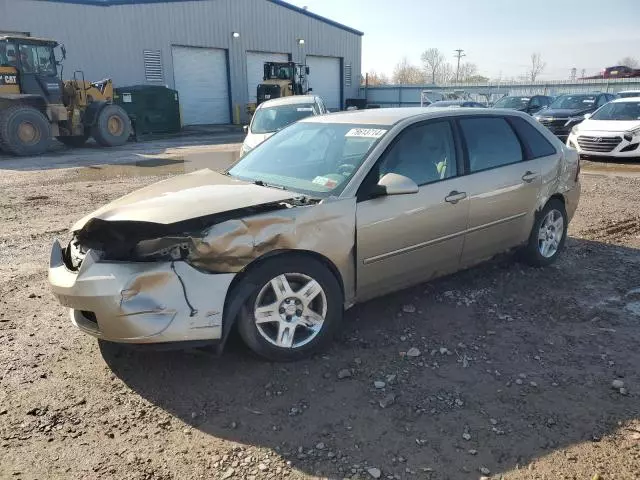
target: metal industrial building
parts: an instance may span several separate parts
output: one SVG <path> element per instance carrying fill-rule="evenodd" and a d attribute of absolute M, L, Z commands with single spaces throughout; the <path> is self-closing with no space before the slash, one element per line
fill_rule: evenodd
<path fill-rule="evenodd" d="M 67 57 L 64 63 L 64 77 L 71 77 L 76 70 L 81 70 L 87 80 L 97 80 L 107 77 L 112 78 L 116 86 L 143 84 L 166 85 L 179 91 L 184 125 L 232 123 L 239 111 L 244 121 L 246 103 L 255 101 L 257 84 L 261 82 L 264 61 L 293 61 L 310 66 L 309 84 L 315 93 L 322 96 L 330 110 L 342 109 L 345 99 L 359 96 L 362 32 L 350 28 L 280 0 L 0 0 L 0 32 L 20 33 L 55 39 L 66 46 Z"/>

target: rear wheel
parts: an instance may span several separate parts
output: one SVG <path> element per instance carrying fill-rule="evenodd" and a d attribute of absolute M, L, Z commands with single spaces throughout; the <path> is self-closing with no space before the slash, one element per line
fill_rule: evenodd
<path fill-rule="evenodd" d="M 554 262 L 564 247 L 568 225 L 568 219 L 564 203 L 558 199 L 551 199 L 537 216 L 527 245 L 524 249 L 523 254 L 524 260 L 532 266 L 547 266 Z"/>
<path fill-rule="evenodd" d="M 32 107 L 23 105 L 16 105 L 6 109 L 0 113 L 0 147 L 5 151 L 19 156 L 36 155 L 44 153 L 47 149 L 49 145 L 51 136 L 51 127 L 47 118 L 38 110 Z"/>
<path fill-rule="evenodd" d="M 101 111 L 98 116 L 96 123 L 92 129 L 92 135 L 99 145 L 107 147 L 120 146 L 125 144 L 128 140 L 131 134 L 131 122 L 126 112 L 120 107 L 116 105 L 107 105 Z"/>

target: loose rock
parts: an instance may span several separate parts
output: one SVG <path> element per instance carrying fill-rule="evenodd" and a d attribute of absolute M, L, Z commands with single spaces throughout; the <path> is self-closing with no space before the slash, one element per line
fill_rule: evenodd
<path fill-rule="evenodd" d="M 619 379 L 616 379 L 612 381 L 611 387 L 616 390 L 618 390 L 624 387 L 624 383 L 623 381 Z"/>
<path fill-rule="evenodd" d="M 407 356 L 410 357 L 417 357 L 421 355 L 421 354 L 420 350 L 414 347 L 411 347 L 406 353 Z"/>
<path fill-rule="evenodd" d="M 344 379 L 349 378 L 352 376 L 352 372 L 348 369 L 343 369 L 339 371 L 337 375 L 338 379 Z"/>
<path fill-rule="evenodd" d="M 389 394 L 379 401 L 379 404 L 381 408 L 387 408 L 391 406 L 395 403 L 396 398 L 394 394 Z"/>
<path fill-rule="evenodd" d="M 374 385 L 376 389 L 381 389 L 385 388 L 386 384 L 384 381 L 376 381 L 375 380 Z"/>
<path fill-rule="evenodd" d="M 480 467 L 479 471 L 484 475 L 490 475 L 490 469 L 489 469 L 485 467 Z"/>
<path fill-rule="evenodd" d="M 381 470 L 377 468 L 373 467 L 372 468 L 368 468 L 367 471 L 370 476 L 375 479 L 379 479 L 381 476 Z"/>
<path fill-rule="evenodd" d="M 416 309 L 416 307 L 412 304 L 405 304 L 402 309 L 404 313 L 415 313 Z"/>
<path fill-rule="evenodd" d="M 471 436 L 468 432 L 466 432 L 462 434 L 462 438 L 466 441 L 470 441 L 472 437 Z"/>

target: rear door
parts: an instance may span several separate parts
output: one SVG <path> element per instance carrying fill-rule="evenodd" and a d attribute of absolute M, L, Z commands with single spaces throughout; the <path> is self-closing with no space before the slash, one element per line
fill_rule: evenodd
<path fill-rule="evenodd" d="M 458 118 L 458 124 L 466 147 L 467 189 L 470 203 L 469 224 L 465 239 L 461 262 L 463 266 L 475 263 L 518 244 L 527 238 L 534 213 L 538 192 L 540 188 L 540 163 L 536 158 L 525 162 L 526 152 L 511 124 L 503 116 L 481 117 Z"/>
<path fill-rule="evenodd" d="M 469 202 L 466 192 L 469 178 L 457 175 L 462 171 L 461 151 L 457 149 L 454 140 L 452 124 L 446 120 L 438 120 L 408 127 L 400 134 L 378 161 L 361 187 L 357 209 L 357 298 L 362 300 L 405 287 L 457 269 L 459 263 L 468 216 Z M 375 185 L 379 179 L 387 173 L 396 173 L 412 179 L 419 187 L 419 193 L 371 198 L 362 194 L 367 185 Z"/>

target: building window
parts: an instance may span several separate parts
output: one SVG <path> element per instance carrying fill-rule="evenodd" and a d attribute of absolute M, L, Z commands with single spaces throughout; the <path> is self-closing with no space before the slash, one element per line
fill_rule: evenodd
<path fill-rule="evenodd" d="M 347 87 L 351 87 L 352 85 L 352 67 L 350 64 L 346 64 L 344 68 L 345 82 L 345 86 Z"/>
<path fill-rule="evenodd" d="M 147 82 L 163 82 L 164 80 L 161 50 L 143 50 L 144 61 L 145 77 Z"/>

